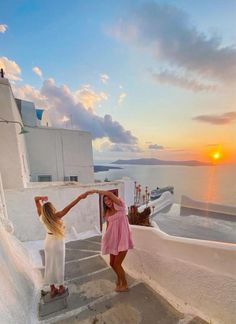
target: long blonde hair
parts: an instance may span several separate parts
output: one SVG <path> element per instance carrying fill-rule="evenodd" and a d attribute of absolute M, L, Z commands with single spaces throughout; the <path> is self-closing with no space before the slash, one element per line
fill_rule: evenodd
<path fill-rule="evenodd" d="M 63 222 L 60 218 L 55 215 L 55 211 L 56 212 L 55 208 L 51 202 L 46 202 L 42 207 L 42 220 L 50 232 L 54 235 L 59 238 L 64 238 L 65 232 L 64 234 L 65 228 Z"/>

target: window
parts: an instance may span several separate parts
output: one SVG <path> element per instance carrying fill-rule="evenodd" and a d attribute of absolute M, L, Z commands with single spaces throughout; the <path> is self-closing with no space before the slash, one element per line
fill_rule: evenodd
<path fill-rule="evenodd" d="M 78 182 L 78 176 L 70 176 L 70 181 L 73 181 Z"/>
<path fill-rule="evenodd" d="M 41 182 L 51 182 L 52 180 L 52 176 L 50 175 L 39 175 L 38 177 L 38 181 Z"/>

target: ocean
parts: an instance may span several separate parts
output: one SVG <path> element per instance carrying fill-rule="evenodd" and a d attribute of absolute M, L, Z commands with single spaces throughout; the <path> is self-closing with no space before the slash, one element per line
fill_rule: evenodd
<path fill-rule="evenodd" d="M 95 179 L 104 181 L 105 178 L 111 181 L 113 180 L 122 179 L 122 177 L 128 177 L 136 181 L 141 184 L 143 191 L 147 185 L 149 191 L 157 187 L 172 186 L 174 187 L 174 198 L 176 203 L 179 203 L 182 195 L 186 195 L 194 199 L 203 201 L 236 206 L 236 165 L 197 166 L 193 167 L 185 166 L 133 165 L 118 165 L 112 164 L 110 165 L 120 167 L 123 169 L 112 169 L 108 171 L 95 173 Z M 108 165 L 110 164 L 95 162 L 94 165 Z"/>

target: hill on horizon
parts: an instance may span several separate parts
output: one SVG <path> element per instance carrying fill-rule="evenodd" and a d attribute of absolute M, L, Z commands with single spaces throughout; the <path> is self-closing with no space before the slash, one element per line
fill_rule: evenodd
<path fill-rule="evenodd" d="M 113 164 L 122 164 L 149 165 L 174 165 L 193 166 L 208 166 L 212 165 L 212 163 L 208 163 L 195 160 L 185 160 L 181 161 L 169 160 L 162 160 L 154 158 L 141 158 L 139 159 L 133 159 L 123 160 L 119 159 L 113 162 L 110 163 Z"/>

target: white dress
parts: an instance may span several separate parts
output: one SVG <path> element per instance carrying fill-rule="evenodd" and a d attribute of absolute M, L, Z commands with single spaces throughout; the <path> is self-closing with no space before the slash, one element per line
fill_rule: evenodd
<path fill-rule="evenodd" d="M 42 218 L 40 215 L 40 220 L 43 224 L 47 233 L 46 236 L 44 243 L 45 258 L 45 262 L 44 283 L 46 285 L 53 285 L 51 284 L 63 285 L 64 281 L 65 263 L 65 239 L 58 238 L 54 235 L 52 234 L 48 234 L 50 231 L 46 226 L 42 220 Z"/>

